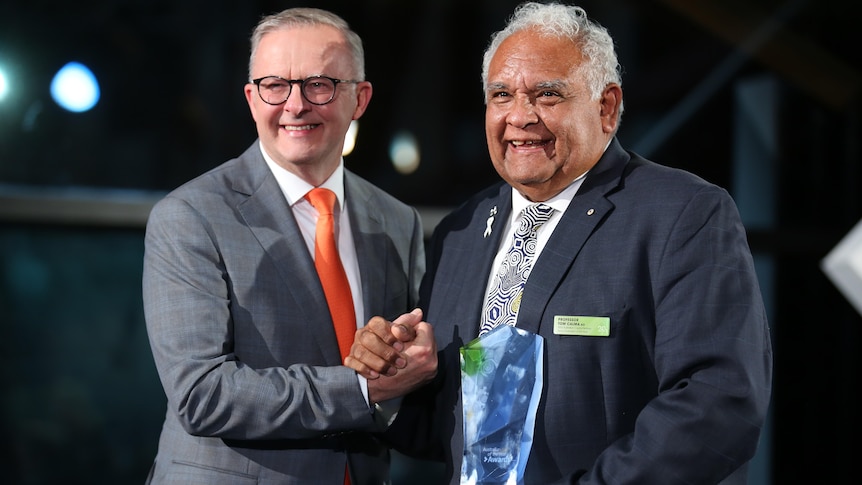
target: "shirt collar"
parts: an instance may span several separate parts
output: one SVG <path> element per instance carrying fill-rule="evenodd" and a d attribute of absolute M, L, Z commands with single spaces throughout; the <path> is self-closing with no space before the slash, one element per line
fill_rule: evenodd
<path fill-rule="evenodd" d="M 289 205 L 292 206 L 298 202 L 303 201 L 306 194 L 315 187 L 277 164 L 267 153 L 261 144 L 260 148 L 264 159 L 275 177 L 279 186 L 284 194 Z M 332 190 L 336 195 L 340 207 L 344 207 L 344 161 L 342 157 L 336 169 L 324 183 L 318 186 Z"/>
<path fill-rule="evenodd" d="M 555 196 L 550 199 L 541 202 L 554 208 L 558 214 L 562 214 L 566 209 L 582 184 L 586 176 L 590 172 L 586 172 L 573 181 L 565 189 Z M 512 220 L 516 219 L 526 207 L 535 203 L 526 198 L 519 192 L 513 188 L 512 191 Z"/>

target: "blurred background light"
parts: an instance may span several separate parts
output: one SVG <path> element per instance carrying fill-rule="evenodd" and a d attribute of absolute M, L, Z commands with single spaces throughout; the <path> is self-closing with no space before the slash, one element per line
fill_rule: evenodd
<path fill-rule="evenodd" d="M 98 83 L 95 76 L 89 68 L 77 62 L 69 62 L 59 70 L 52 80 L 50 89 L 54 101 L 64 109 L 74 112 L 83 112 L 89 110 L 99 101 L 100 91 Z"/>
<path fill-rule="evenodd" d="M 6 75 L 0 66 L 0 102 L 6 97 L 8 90 L 8 83 Z"/>
<path fill-rule="evenodd" d="M 396 170 L 400 173 L 405 175 L 412 173 L 418 168 L 420 160 L 420 154 L 417 140 L 413 134 L 403 131 L 396 134 L 391 141 L 389 152 L 390 158 Z"/>

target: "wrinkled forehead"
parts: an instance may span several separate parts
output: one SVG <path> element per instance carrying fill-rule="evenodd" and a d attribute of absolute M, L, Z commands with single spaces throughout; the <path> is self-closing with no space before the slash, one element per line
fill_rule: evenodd
<path fill-rule="evenodd" d="M 583 57 L 578 46 L 568 39 L 544 34 L 530 30 L 522 30 L 513 34 L 502 42 L 492 58 L 488 70 L 488 87 L 503 85 L 511 89 L 518 87 L 530 88 L 543 87 L 552 87 L 579 78 L 580 68 L 583 63 Z"/>
<path fill-rule="evenodd" d="M 261 39 L 252 64 L 254 70 L 279 70 L 304 71 L 305 75 L 325 74 L 349 76 L 355 68 L 352 61 L 350 48 L 342 33 L 333 27 L 326 25 L 300 25 L 286 27 L 266 33 Z"/>

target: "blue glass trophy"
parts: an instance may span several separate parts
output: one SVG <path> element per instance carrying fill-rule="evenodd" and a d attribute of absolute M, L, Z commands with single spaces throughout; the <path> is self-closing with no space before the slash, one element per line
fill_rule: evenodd
<path fill-rule="evenodd" d="M 460 348 L 465 449 L 461 472 L 461 485 L 515 485 L 523 483 L 524 472 L 532 443 L 536 414 L 543 384 L 543 338 L 537 335 L 508 325 L 501 325 Z"/>

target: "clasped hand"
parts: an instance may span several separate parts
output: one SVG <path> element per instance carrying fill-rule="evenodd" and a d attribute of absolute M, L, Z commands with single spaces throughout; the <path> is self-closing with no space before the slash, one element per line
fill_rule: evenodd
<path fill-rule="evenodd" d="M 411 312 L 403 314 L 391 322 L 381 317 L 374 317 L 362 328 L 357 330 L 350 354 L 344 360 L 344 365 L 353 369 L 368 380 L 369 399 L 373 402 L 379 402 L 403 396 L 427 383 L 437 375 L 437 351 L 432 326 L 422 320 L 422 309 L 416 309 Z"/>

